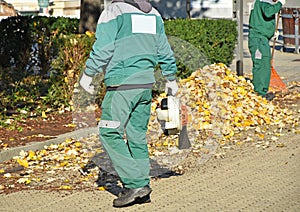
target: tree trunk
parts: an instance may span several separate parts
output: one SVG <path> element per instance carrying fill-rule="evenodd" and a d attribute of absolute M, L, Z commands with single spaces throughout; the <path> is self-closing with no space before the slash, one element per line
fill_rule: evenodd
<path fill-rule="evenodd" d="M 80 13 L 79 33 L 84 33 L 87 31 L 95 32 L 96 30 L 97 23 L 100 15 L 103 10 L 103 0 L 81 0 Z"/>

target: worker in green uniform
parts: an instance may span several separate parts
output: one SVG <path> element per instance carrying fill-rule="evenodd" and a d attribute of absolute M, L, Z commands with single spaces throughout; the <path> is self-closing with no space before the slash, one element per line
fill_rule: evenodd
<path fill-rule="evenodd" d="M 111 4 L 103 11 L 99 19 L 96 30 L 96 39 L 89 57 L 86 63 L 86 68 L 79 81 L 80 85 L 89 93 L 93 93 L 92 77 L 99 73 L 104 73 L 104 82 L 106 86 L 106 94 L 101 106 L 102 112 L 99 128 L 100 140 L 111 160 L 114 168 L 119 176 L 122 182 L 124 190 L 120 194 L 113 202 L 113 206 L 118 207 L 128 206 L 138 200 L 144 198 L 145 202 L 149 202 L 151 193 L 149 173 L 150 173 L 150 163 L 146 138 L 146 134 L 151 111 L 152 95 L 152 88 L 155 81 L 154 72 L 155 68 L 159 63 L 162 70 L 162 75 L 167 79 L 166 90 L 171 91 L 171 95 L 175 95 L 178 89 L 175 77 L 177 70 L 175 59 L 164 30 L 164 24 L 161 16 L 156 9 L 152 7 L 148 0 L 113 0 Z"/>
<path fill-rule="evenodd" d="M 248 46 L 250 51 L 253 64 L 252 72 L 253 76 L 253 83 L 255 92 L 259 95 L 264 97 L 268 100 L 272 100 L 276 95 L 272 93 L 268 93 L 270 83 L 271 69 L 271 54 L 270 50 L 269 41 L 274 35 L 275 31 L 275 16 L 280 10 L 285 3 L 285 0 L 255 0 L 252 5 L 249 22 L 249 33 Z"/>

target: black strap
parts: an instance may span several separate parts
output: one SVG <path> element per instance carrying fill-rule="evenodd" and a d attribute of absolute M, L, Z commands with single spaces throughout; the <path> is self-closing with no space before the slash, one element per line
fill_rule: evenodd
<path fill-rule="evenodd" d="M 148 83 L 150 84 L 127 84 L 116 86 L 108 86 L 106 89 L 106 91 L 126 90 L 137 89 L 152 89 L 153 85 L 153 83 Z"/>

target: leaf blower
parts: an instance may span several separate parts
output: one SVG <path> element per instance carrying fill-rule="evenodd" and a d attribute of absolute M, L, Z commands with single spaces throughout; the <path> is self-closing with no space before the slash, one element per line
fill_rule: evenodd
<path fill-rule="evenodd" d="M 179 98 L 172 96 L 166 96 L 168 97 L 162 99 L 160 105 L 156 110 L 157 118 L 165 135 L 174 135 L 178 134 L 179 136 L 178 148 L 181 149 L 187 149 L 191 147 L 191 145 L 190 141 L 188 137 L 187 128 L 187 119 L 188 121 L 187 109 L 185 105 L 181 105 Z"/>

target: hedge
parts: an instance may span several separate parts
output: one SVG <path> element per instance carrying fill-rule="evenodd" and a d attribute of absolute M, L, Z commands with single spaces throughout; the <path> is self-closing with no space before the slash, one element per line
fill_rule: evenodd
<path fill-rule="evenodd" d="M 15 111 L 24 108 L 29 111 L 35 111 L 39 107 L 41 111 L 49 107 L 58 109 L 72 105 L 72 96 L 75 84 L 88 56 L 95 38 L 93 34 L 78 34 L 79 19 L 75 19 L 60 17 L 36 17 L 20 16 L 3 19 L 0 23 L 0 107 L 0 113 L 6 115 L 11 110 Z M 187 77 L 194 70 L 208 64 L 221 62 L 228 65 L 232 62 L 237 37 L 236 22 L 229 20 L 206 20 L 208 19 L 194 20 L 176 19 L 176 20 L 165 20 L 165 30 L 170 42 L 176 57 L 179 69 L 178 76 L 182 78 Z"/>

